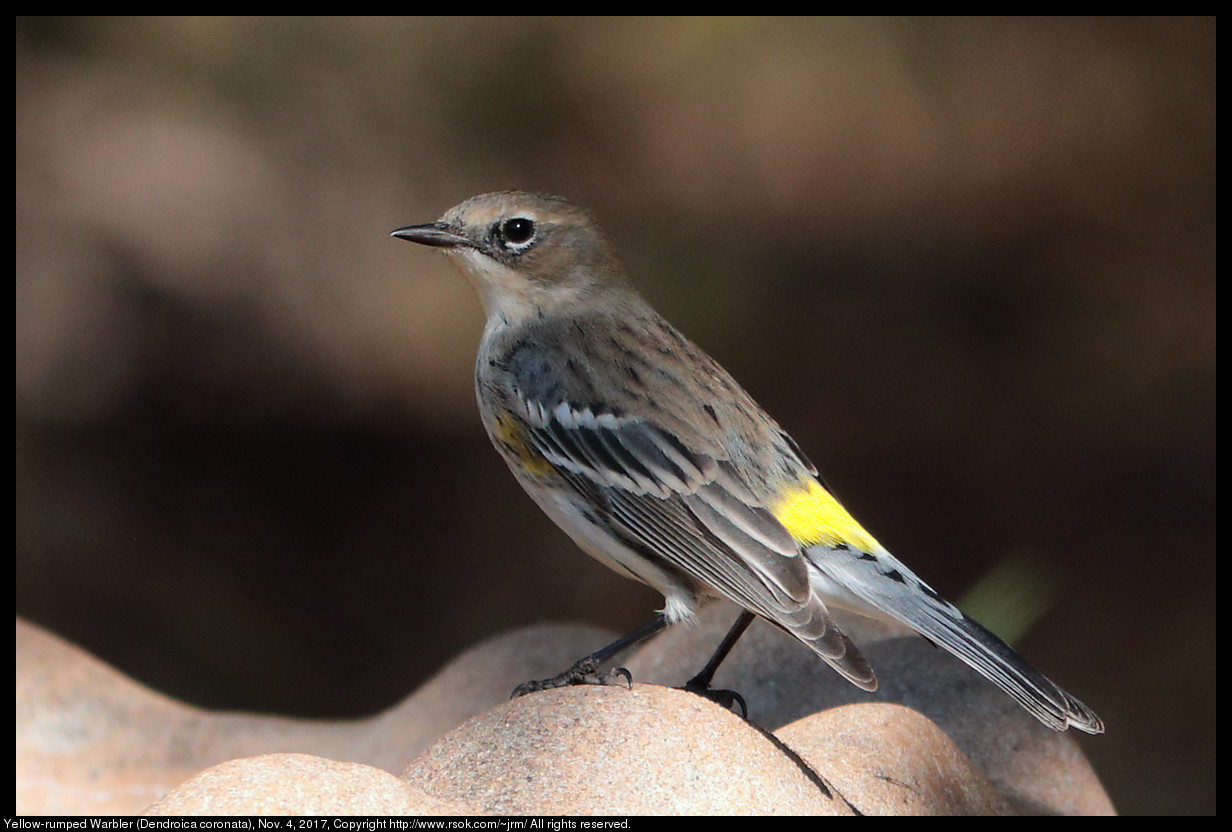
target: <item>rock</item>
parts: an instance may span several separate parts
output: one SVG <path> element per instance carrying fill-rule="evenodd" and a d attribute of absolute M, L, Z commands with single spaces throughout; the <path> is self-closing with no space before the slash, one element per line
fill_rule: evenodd
<path fill-rule="evenodd" d="M 414 789 L 404 781 L 380 769 L 356 763 L 338 762 L 302 754 L 274 754 L 233 760 L 212 767 L 189 779 L 156 802 L 143 813 L 149 815 L 332 815 L 350 816 L 371 815 L 454 815 L 467 813 L 464 807 L 436 799 Z"/>
<path fill-rule="evenodd" d="M 671 688 L 639 685 L 630 690 L 617 686 L 564 688 L 520 698 L 472 719 L 436 744 L 409 767 L 404 776 L 436 797 L 458 799 L 482 813 L 570 815 L 717 814 L 850 814 L 849 808 L 761 732 L 737 716 L 698 696 Z"/>
<path fill-rule="evenodd" d="M 510 690 L 522 681 L 553 675 L 610 640 L 610 634 L 587 627 L 541 625 L 495 637 L 464 653 L 397 706 L 364 720 L 310 720 L 205 711 L 154 693 L 70 644 L 19 620 L 16 631 L 16 810 L 18 814 L 255 814 L 936 814 L 1111 814 L 1114 810 L 1079 746 L 1069 735 L 1050 732 L 969 669 L 915 637 L 903 638 L 888 629 L 849 627 L 883 681 L 875 695 L 855 689 L 775 628 L 755 623 L 714 682 L 738 690 L 749 704 L 750 722 L 702 697 L 650 682 L 679 685 L 700 668 L 734 616 L 734 610 L 706 609 L 695 626 L 677 626 L 627 658 L 636 686 L 578 687 L 546 691 L 509 701 Z"/>

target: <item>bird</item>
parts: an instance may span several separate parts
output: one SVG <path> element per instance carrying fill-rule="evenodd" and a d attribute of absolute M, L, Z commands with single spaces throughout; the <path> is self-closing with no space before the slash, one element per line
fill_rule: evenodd
<path fill-rule="evenodd" d="M 704 693 L 723 658 L 755 618 L 764 619 L 795 637 L 851 683 L 869 692 L 878 686 L 872 666 L 831 615 L 834 608 L 904 625 L 971 666 L 1051 729 L 1102 733 L 1105 725 L 1092 710 L 1035 669 L 999 638 L 948 602 L 878 542 L 833 495 L 803 451 L 724 368 L 653 309 L 628 279 L 611 242 L 590 213 L 560 196 L 501 190 L 464 200 L 433 222 L 398 228 L 391 236 L 445 251 L 477 291 L 487 317 L 477 353 L 475 382 L 480 414 L 488 436 L 528 495 L 583 551 L 621 575 L 649 585 L 664 596 L 664 607 L 646 624 L 553 677 L 520 685 L 514 696 L 572 684 L 632 682 L 627 670 L 599 672 L 604 662 L 671 625 L 689 619 L 708 600 L 726 597 L 742 611 L 710 662 L 684 687 Z"/>

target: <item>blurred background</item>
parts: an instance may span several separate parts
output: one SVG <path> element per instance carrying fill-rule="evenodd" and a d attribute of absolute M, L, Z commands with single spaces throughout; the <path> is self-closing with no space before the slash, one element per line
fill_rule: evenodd
<path fill-rule="evenodd" d="M 524 496 L 484 437 L 473 402 L 472 361 L 482 323 L 478 299 L 443 257 L 387 237 L 478 192 L 513 187 L 564 194 L 600 217 L 642 291 L 666 316 L 720 360 L 794 436 L 859 519 L 933 585 L 968 608 L 1107 720 L 1108 735 L 1081 740 L 1122 813 L 1190 813 L 1215 811 L 1215 21 L 1211 19 L 16 19 L 16 610 L 158 690 L 200 706 L 321 717 L 369 715 L 404 698 L 459 651 L 495 633 L 541 620 L 575 620 L 632 630 L 662 601 L 584 557 Z"/>

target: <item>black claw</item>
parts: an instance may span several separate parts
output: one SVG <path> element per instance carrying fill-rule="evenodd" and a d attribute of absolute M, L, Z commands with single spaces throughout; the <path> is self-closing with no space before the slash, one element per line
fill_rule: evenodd
<path fill-rule="evenodd" d="M 547 688 L 543 681 L 529 681 L 519 685 L 511 692 L 510 699 L 515 699 Z"/>
<path fill-rule="evenodd" d="M 738 705 L 743 719 L 748 719 L 748 710 L 746 701 L 737 691 L 725 689 L 713 689 L 705 682 L 700 682 L 695 678 L 684 685 L 682 689 L 708 699 L 726 709 L 731 710 L 733 706 Z"/>
<path fill-rule="evenodd" d="M 615 684 L 618 677 L 624 677 L 626 688 L 631 690 L 633 685 L 633 679 L 631 674 L 625 667 L 617 667 L 610 671 L 606 674 L 609 680 L 602 683 L 605 684 Z"/>

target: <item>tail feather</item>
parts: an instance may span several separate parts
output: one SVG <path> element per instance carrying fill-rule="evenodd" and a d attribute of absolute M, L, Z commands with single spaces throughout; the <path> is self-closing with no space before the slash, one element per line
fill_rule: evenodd
<path fill-rule="evenodd" d="M 1056 731 L 1072 727 L 1094 735 L 1104 731 L 1103 721 L 1085 705 L 1036 670 L 1002 640 L 942 598 L 886 551 L 865 553 L 850 549 L 816 546 L 805 551 L 810 562 L 818 571 L 813 580 L 820 593 L 836 597 L 836 603 L 873 617 L 888 617 L 904 624 L 951 653 L 994 683 L 1043 723 Z"/>
<path fill-rule="evenodd" d="M 1095 735 L 1104 731 L 1103 721 L 1089 708 L 1032 667 L 1016 652 L 997 636 L 947 603 L 948 608 L 924 609 L 925 619 L 900 615 L 895 617 L 959 658 L 999 687 L 1042 722 L 1055 730 L 1064 730 L 1070 726 Z"/>

